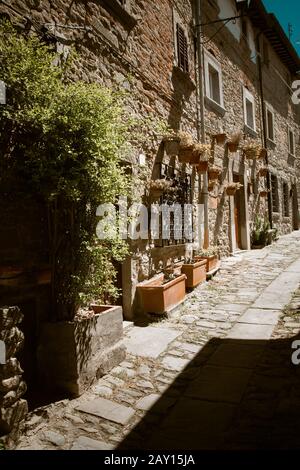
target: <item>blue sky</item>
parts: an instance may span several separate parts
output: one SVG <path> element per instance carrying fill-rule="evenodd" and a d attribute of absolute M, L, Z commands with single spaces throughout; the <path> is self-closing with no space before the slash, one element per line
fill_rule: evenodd
<path fill-rule="evenodd" d="M 275 14 L 281 24 L 287 35 L 288 35 L 288 23 L 291 23 L 293 28 L 293 34 L 290 40 L 300 56 L 300 0 L 262 0 L 268 12 Z M 299 42 L 299 44 L 296 43 Z"/>

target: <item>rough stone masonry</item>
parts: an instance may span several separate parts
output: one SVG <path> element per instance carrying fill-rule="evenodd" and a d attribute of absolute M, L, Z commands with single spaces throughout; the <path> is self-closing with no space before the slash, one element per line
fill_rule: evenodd
<path fill-rule="evenodd" d="M 0 364 L 0 436 L 7 436 L 3 439 L 6 447 L 10 447 L 18 437 L 20 432 L 20 425 L 28 412 L 27 401 L 21 398 L 26 391 L 26 385 L 22 378 L 23 371 L 17 358 L 17 354 L 23 344 L 24 336 L 17 325 L 21 323 L 23 316 L 18 307 L 2 307 L 0 310 L 0 340 L 4 342 L 6 355 L 5 364 Z"/>

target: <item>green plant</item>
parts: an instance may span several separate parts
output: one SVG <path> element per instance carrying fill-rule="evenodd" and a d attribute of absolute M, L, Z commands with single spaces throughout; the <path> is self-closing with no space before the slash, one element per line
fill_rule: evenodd
<path fill-rule="evenodd" d="M 29 193 L 43 201 L 48 218 L 49 246 L 49 255 L 52 272 L 52 295 L 53 319 L 72 320 L 79 306 L 91 300 L 108 301 L 118 295 L 113 283 L 116 276 L 115 263 L 123 259 L 127 251 L 124 241 L 112 239 L 104 242 L 96 239 L 96 207 L 102 203 L 116 203 L 120 194 L 126 195 L 130 186 L 130 178 L 125 175 L 120 158 L 128 153 L 129 130 L 132 123 L 125 111 L 124 95 L 98 85 L 81 82 L 71 83 L 68 76 L 70 64 L 64 70 L 53 65 L 55 54 L 35 37 L 25 37 L 19 34 L 7 23 L 0 23 L 0 76 L 7 86 L 7 104 L 0 107 L 0 187 L 19 187 L 25 193 Z"/>
<path fill-rule="evenodd" d="M 219 254 L 219 247 L 215 246 L 210 246 L 209 248 L 205 249 L 204 248 L 200 249 L 194 251 L 194 256 L 211 257 Z"/>
<path fill-rule="evenodd" d="M 270 225 L 269 221 L 265 218 L 259 217 L 258 214 L 255 218 L 254 225 L 252 232 L 252 245 L 256 246 L 261 245 L 266 245 L 268 238 L 268 234 L 270 229 Z"/>

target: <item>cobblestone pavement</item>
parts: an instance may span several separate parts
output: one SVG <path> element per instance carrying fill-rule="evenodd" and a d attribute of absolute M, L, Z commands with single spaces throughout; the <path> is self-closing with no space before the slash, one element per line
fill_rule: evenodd
<path fill-rule="evenodd" d="M 261 250 L 240 253 L 222 261 L 221 270 L 211 281 L 200 286 L 187 296 L 185 303 L 171 314 L 169 318 L 144 327 L 139 327 L 125 322 L 125 339 L 128 353 L 125 361 L 93 385 L 89 391 L 77 399 L 58 402 L 36 410 L 29 415 L 18 449 L 158 449 L 278 448 L 300 447 L 300 437 L 296 434 L 300 415 L 300 366 L 291 364 L 292 342 L 300 334 L 300 232 L 295 232 L 281 238 L 274 244 Z"/>

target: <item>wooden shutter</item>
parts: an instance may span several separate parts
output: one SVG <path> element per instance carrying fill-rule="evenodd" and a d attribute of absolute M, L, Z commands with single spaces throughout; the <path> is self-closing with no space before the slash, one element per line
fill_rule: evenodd
<path fill-rule="evenodd" d="M 177 44 L 178 64 L 179 68 L 183 71 L 187 73 L 188 73 L 189 69 L 188 58 L 188 45 L 186 36 L 184 31 L 182 27 L 178 24 L 177 25 Z"/>

